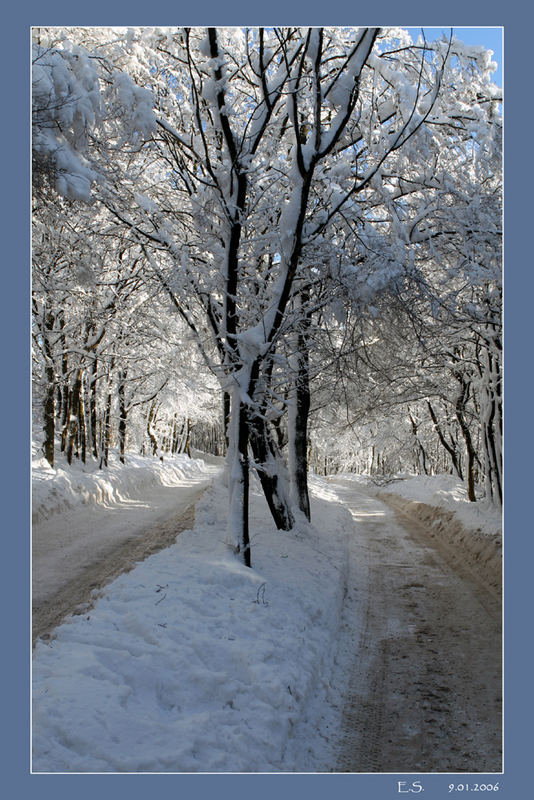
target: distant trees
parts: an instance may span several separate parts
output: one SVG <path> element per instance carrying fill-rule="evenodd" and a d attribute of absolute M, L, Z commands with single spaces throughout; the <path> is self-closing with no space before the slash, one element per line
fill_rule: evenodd
<path fill-rule="evenodd" d="M 163 327 L 178 341 L 185 334 L 219 383 L 228 455 L 230 502 L 228 532 L 233 547 L 250 564 L 247 500 L 250 467 L 256 470 L 277 527 L 290 529 L 298 512 L 310 517 L 307 478 L 310 454 L 309 413 L 323 402 L 336 369 L 353 426 L 368 425 L 403 402 L 410 424 L 403 438 L 417 444 L 423 470 L 432 468 L 421 433 L 430 429 L 457 472 L 464 468 L 458 440 L 473 443 L 470 476 L 483 459 L 488 491 L 498 491 L 500 406 L 499 241 L 498 96 L 490 80 L 487 54 L 482 49 L 465 52 L 449 42 L 415 44 L 401 29 L 183 29 L 71 30 L 69 44 L 36 51 L 55 54 L 44 72 L 53 85 L 56 74 L 87 65 L 86 88 L 100 92 L 99 114 L 83 116 L 86 139 L 81 144 L 69 127 L 61 135 L 92 173 L 87 175 L 90 197 L 98 200 L 98 224 L 86 226 L 88 248 L 100 254 L 95 291 L 83 299 L 83 311 L 71 329 L 53 307 L 66 285 L 51 279 L 60 264 L 72 264 L 73 251 L 61 223 L 61 204 L 80 200 L 56 180 L 55 187 L 67 199 L 56 201 L 55 221 L 48 225 L 61 240 L 59 248 L 46 241 L 36 247 L 36 344 L 39 352 L 45 421 L 51 417 L 50 377 L 68 374 L 71 403 L 67 441 L 83 439 L 82 422 L 94 447 L 92 386 L 100 384 L 108 411 L 115 385 L 120 451 L 124 454 L 129 413 L 139 402 L 149 408 L 145 432 L 153 445 L 155 404 L 168 390 L 166 369 L 142 369 L 144 348 L 152 348 Z M 64 368 L 60 337 L 76 342 Z M 108 412 L 104 410 L 100 429 L 105 441 Z M 45 119 L 54 119 L 38 92 Z M 55 40 L 53 31 L 41 31 L 42 41 Z"/>
<path fill-rule="evenodd" d="M 165 395 L 167 428 L 208 419 L 211 406 L 209 376 L 200 379 L 189 371 L 196 358 L 186 337 L 176 331 L 176 320 L 169 324 L 167 307 L 160 305 L 142 272 L 139 254 L 134 253 L 115 227 L 84 207 L 75 210 L 57 196 L 33 212 L 33 283 L 34 399 L 42 402 L 44 455 L 52 466 L 58 445 L 70 464 L 75 456 L 83 461 L 94 457 L 102 466 L 107 465 L 112 438 L 118 447 L 120 459 L 124 460 L 128 432 L 140 448 L 149 429 L 156 429 L 154 402 L 162 403 Z M 182 439 L 162 429 L 158 449 L 177 452 Z M 149 415 L 149 407 L 153 410 L 150 423 L 138 415 Z M 170 387 L 184 396 L 169 395 Z M 136 418 L 134 428 L 130 425 L 132 412 Z M 198 394 L 194 402 L 189 395 L 193 390 Z"/>
<path fill-rule="evenodd" d="M 355 468 L 376 471 L 453 471 L 465 480 L 469 498 L 475 501 L 475 484 L 484 485 L 486 497 L 502 501 L 502 431 L 501 126 L 495 103 L 500 98 L 496 88 L 470 73 L 471 107 L 455 117 L 453 145 L 449 127 L 428 120 L 417 141 L 418 148 L 409 152 L 411 169 L 401 172 L 394 161 L 373 185 L 373 218 L 351 219 L 345 213 L 340 234 L 353 250 L 357 271 L 347 266 L 340 275 L 345 300 L 337 300 L 337 318 L 331 326 L 330 347 L 320 358 L 333 364 L 336 386 L 335 399 L 348 409 L 341 416 L 351 431 L 352 455 L 335 443 L 330 452 L 330 468 L 349 463 L 352 456 Z M 314 432 L 317 465 L 322 463 L 326 437 Z M 477 97 L 485 111 L 476 106 Z M 333 428 L 339 433 L 340 420 Z"/>
<path fill-rule="evenodd" d="M 456 198 L 445 219 L 437 225 L 434 219 L 432 235 L 417 238 L 409 269 L 402 269 L 392 281 L 383 285 L 376 267 L 358 289 L 359 275 L 339 342 L 338 385 L 337 397 L 347 408 L 345 419 L 360 440 L 361 456 L 354 461 L 355 468 L 373 471 L 396 471 L 403 468 L 425 473 L 451 470 L 466 482 L 469 499 L 476 500 L 475 484 L 484 485 L 486 497 L 502 502 L 502 353 L 500 247 L 501 230 L 500 185 L 499 173 L 488 172 L 469 198 L 467 179 L 462 182 L 463 204 Z M 384 416 L 393 422 L 388 435 L 368 434 L 377 423 L 384 430 Z M 401 445 L 410 441 L 410 430 L 414 453 L 410 457 Z M 488 158 L 487 145 L 476 154 L 479 161 Z M 369 298 L 370 285 L 378 278 L 379 289 Z M 363 293 L 366 303 L 356 301 L 356 295 Z M 369 463 L 367 453 L 374 451 Z M 438 198 L 441 208 L 448 207 Z"/>

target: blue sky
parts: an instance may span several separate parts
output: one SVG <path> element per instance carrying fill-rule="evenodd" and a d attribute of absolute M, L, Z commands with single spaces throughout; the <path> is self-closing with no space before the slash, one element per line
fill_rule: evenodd
<path fill-rule="evenodd" d="M 502 43 L 502 28 L 498 27 L 458 27 L 453 29 L 454 35 L 466 44 L 473 45 L 482 45 L 494 52 L 493 60 L 498 63 L 498 70 L 494 73 L 493 78 L 494 82 L 502 87 L 502 66 L 503 62 Z M 431 41 L 439 38 L 444 34 L 448 36 L 450 32 L 450 28 L 442 27 L 428 27 L 424 26 L 423 29 L 427 40 Z M 422 28 L 410 27 L 406 29 L 411 33 L 412 37 L 416 39 Z"/>

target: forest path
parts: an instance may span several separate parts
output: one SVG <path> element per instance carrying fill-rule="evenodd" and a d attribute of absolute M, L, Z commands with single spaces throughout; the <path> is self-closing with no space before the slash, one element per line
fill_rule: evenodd
<path fill-rule="evenodd" d="M 125 500 L 114 506 L 84 506 L 73 511 L 63 512 L 33 526 L 32 533 L 32 640 L 34 645 L 39 637 L 47 637 L 68 615 L 84 613 L 92 604 L 95 593 L 122 573 L 130 570 L 139 562 L 156 552 L 173 544 L 179 533 L 194 526 L 194 505 L 219 471 L 217 466 L 207 465 L 203 474 L 196 479 L 189 478 L 180 486 L 150 487 L 145 499 Z"/>
<path fill-rule="evenodd" d="M 387 497 L 388 505 L 353 482 L 331 480 L 331 485 L 347 504 L 356 523 L 352 551 L 338 667 L 346 670 L 341 706 L 343 710 L 332 772 L 497 772 L 501 770 L 501 612 L 500 591 L 477 573 L 477 564 L 466 552 L 462 560 L 442 535 L 431 537 L 429 526 L 399 515 L 394 497 Z"/>

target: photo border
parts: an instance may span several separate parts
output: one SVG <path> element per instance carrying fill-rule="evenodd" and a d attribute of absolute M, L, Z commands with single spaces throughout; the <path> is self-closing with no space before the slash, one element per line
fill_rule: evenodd
<path fill-rule="evenodd" d="M 429 27 L 450 20 L 463 26 L 504 26 L 505 54 L 504 80 L 507 102 L 505 137 L 505 368 L 505 590 L 505 774 L 487 776 L 500 784 L 499 797 L 511 800 L 524 797 L 529 784 L 531 725 L 526 712 L 531 693 L 531 662 L 526 651 L 531 637 L 528 611 L 532 603 L 532 534 L 525 505 L 531 489 L 526 485 L 532 436 L 525 428 L 532 412 L 530 387 L 531 343 L 532 254 L 525 235 L 532 229 L 530 184 L 524 172 L 530 164 L 531 108 L 525 109 L 523 96 L 528 73 L 526 61 L 533 45 L 527 40 L 529 25 L 522 25 L 510 4 L 450 1 L 444 10 L 431 11 L 423 1 L 400 4 L 385 0 L 377 7 L 364 8 L 361 20 L 357 5 L 346 0 L 324 4 L 311 0 L 289 4 L 273 0 L 260 9 L 243 0 L 222 4 L 207 0 L 193 12 L 168 1 L 148 4 L 135 0 L 112 3 L 95 0 L 81 9 L 66 0 L 39 4 L 33 0 L 7 12 L 2 57 L 5 97 L 2 131 L 5 176 L 4 203 L 4 278 L 2 340 L 8 359 L 2 396 L 4 419 L 10 420 L 4 440 L 2 485 L 7 503 L 3 529 L 7 544 L 2 585 L 2 611 L 5 620 L 2 674 L 4 701 L 2 725 L 3 787 L 10 797 L 52 800 L 92 798 L 97 791 L 103 800 L 120 795 L 136 800 L 157 793 L 162 798 L 244 798 L 285 800 L 293 797 L 320 798 L 380 800 L 400 795 L 398 781 L 420 781 L 426 800 L 448 795 L 449 774 L 398 775 L 320 774 L 114 775 L 31 775 L 29 769 L 29 667 L 31 652 L 29 629 L 30 411 L 30 244 L 29 240 L 30 130 L 30 27 L 34 25 L 217 25 L 304 24 L 308 25 L 372 24 L 403 25 L 417 21 Z M 470 782 L 484 782 L 484 775 L 474 775 Z M 468 783 L 468 773 L 457 778 Z"/>

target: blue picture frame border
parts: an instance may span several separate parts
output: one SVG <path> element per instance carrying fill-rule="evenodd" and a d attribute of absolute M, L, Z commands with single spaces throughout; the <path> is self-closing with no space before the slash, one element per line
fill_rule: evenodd
<path fill-rule="evenodd" d="M 125 796 L 130 800 L 156 795 L 172 798 L 250 798 L 292 797 L 378 800 L 417 792 L 411 781 L 420 781 L 426 799 L 446 797 L 453 775 L 30 775 L 30 708 L 29 667 L 31 656 L 29 627 L 30 415 L 30 169 L 30 27 L 36 25 L 258 25 L 262 24 L 357 25 L 365 24 L 420 25 L 504 26 L 505 151 L 505 605 L 505 773 L 488 777 L 500 783 L 499 796 L 511 800 L 525 796 L 530 783 L 531 723 L 526 710 L 532 707 L 531 624 L 529 610 L 532 606 L 532 526 L 529 509 L 532 395 L 532 248 L 529 241 L 532 211 L 531 148 L 532 112 L 526 92 L 531 44 L 528 39 L 527 11 L 514 3 L 449 1 L 446 8 L 432 11 L 426 3 L 385 0 L 378 6 L 361 6 L 341 0 L 284 3 L 276 0 L 255 8 L 243 0 L 224 3 L 206 0 L 193 12 L 169 1 L 146 4 L 137 0 L 106 2 L 95 0 L 83 8 L 62 0 L 42 4 L 32 0 L 4 11 L 4 43 L 1 51 L 4 98 L 1 132 L 4 157 L 3 222 L 3 286 L 0 342 L 6 357 L 1 405 L 5 429 L 1 461 L 5 552 L 0 589 L 4 636 L 0 671 L 4 698 L 2 718 L 2 786 L 5 796 L 46 800 L 109 798 Z M 469 776 L 456 776 L 465 783 Z"/>

